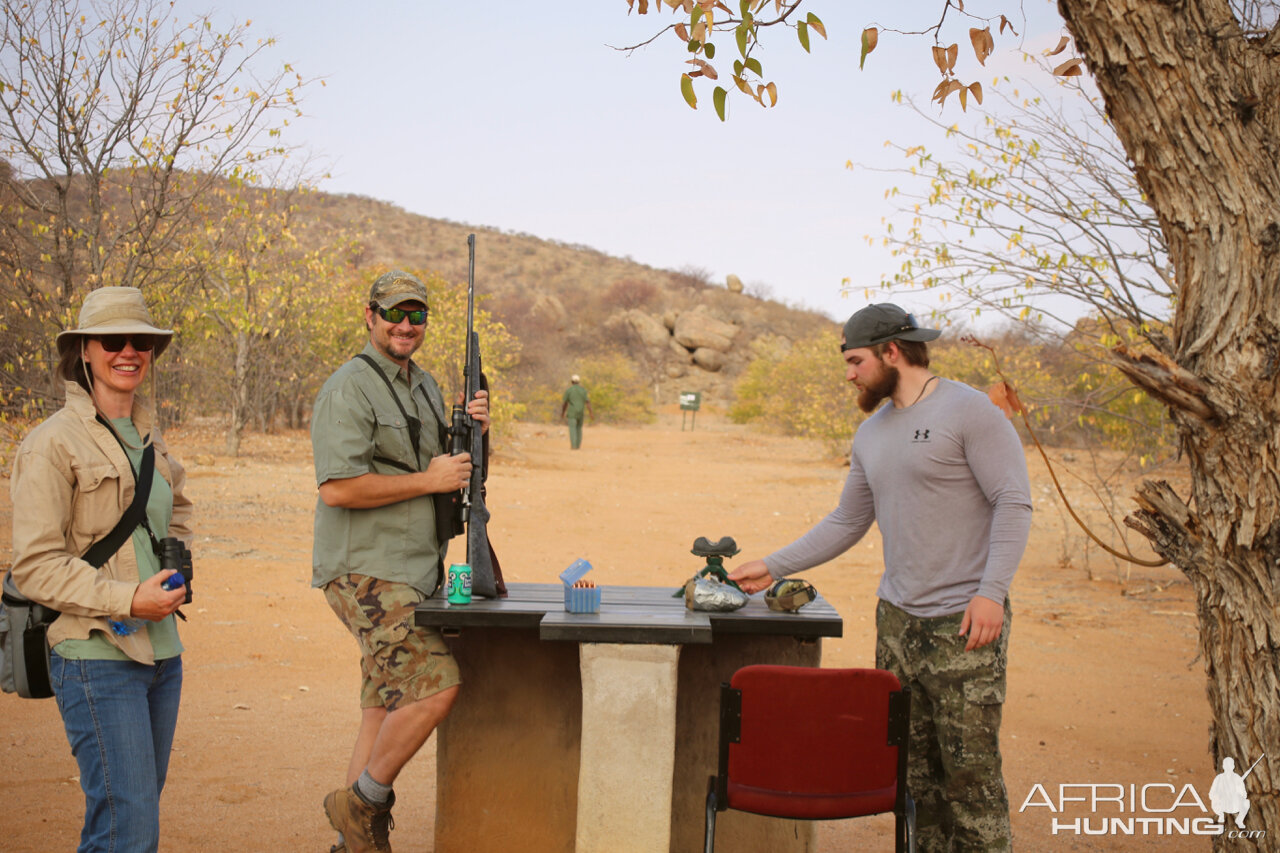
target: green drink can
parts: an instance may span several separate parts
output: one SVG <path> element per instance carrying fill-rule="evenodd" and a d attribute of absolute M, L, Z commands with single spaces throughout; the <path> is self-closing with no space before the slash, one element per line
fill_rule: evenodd
<path fill-rule="evenodd" d="M 470 604 L 472 597 L 472 570 L 470 564 L 451 564 L 448 570 L 447 602 L 452 605 L 461 605 Z"/>

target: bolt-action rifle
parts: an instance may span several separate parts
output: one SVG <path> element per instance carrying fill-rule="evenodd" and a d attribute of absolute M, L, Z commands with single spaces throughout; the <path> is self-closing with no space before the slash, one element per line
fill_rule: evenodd
<path fill-rule="evenodd" d="M 500 566 L 487 535 L 487 526 L 490 516 L 484 501 L 484 487 L 488 466 L 488 438 L 484 433 L 482 424 L 467 413 L 465 404 L 474 398 L 478 390 L 488 391 L 488 382 L 482 372 L 478 332 L 474 331 L 475 261 L 475 234 L 468 235 L 469 262 L 468 273 L 467 332 L 463 381 L 464 389 L 464 404 L 452 407 L 450 454 L 471 453 L 472 468 L 469 482 L 456 497 L 454 504 L 454 533 L 460 533 L 465 525 L 467 542 L 467 562 L 472 568 L 472 592 L 485 597 L 506 597 L 507 593 Z"/>

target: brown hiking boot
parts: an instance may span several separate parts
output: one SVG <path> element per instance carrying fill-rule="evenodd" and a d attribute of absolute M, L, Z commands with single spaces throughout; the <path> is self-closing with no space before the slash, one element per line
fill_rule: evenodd
<path fill-rule="evenodd" d="M 380 806 L 369 803 L 352 787 L 332 791 L 324 800 L 324 808 L 332 827 L 344 836 L 346 850 L 350 853 L 391 853 L 389 831 L 395 826 L 390 813 L 395 800 L 393 792 L 387 804 Z"/>

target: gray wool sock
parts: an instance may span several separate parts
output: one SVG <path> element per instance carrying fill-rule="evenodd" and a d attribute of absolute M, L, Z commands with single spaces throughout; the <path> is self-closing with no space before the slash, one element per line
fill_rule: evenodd
<path fill-rule="evenodd" d="M 367 801 L 376 805 L 385 805 L 389 800 L 392 789 L 392 785 L 384 785 L 374 780 L 366 769 L 354 784 L 353 788 Z"/>

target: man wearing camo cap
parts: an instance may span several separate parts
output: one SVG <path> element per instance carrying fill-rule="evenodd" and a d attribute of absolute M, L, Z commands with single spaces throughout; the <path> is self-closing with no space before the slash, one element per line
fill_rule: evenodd
<path fill-rule="evenodd" d="M 1010 850 L 1011 844 L 1007 796 L 1002 776 L 998 735 L 1004 698 L 1007 649 L 1011 615 L 1007 591 L 1028 539 L 1031 515 L 1030 489 L 1024 454 L 1015 429 L 986 395 L 958 382 L 939 378 L 930 371 L 927 344 L 941 332 L 919 327 L 914 318 L 897 306 L 882 302 L 857 311 L 844 326 L 841 355 L 863 411 L 873 413 L 856 431 L 848 476 L 837 508 L 800 539 L 767 557 L 742 564 L 729 577 L 754 594 L 784 576 L 828 562 L 856 545 L 875 521 L 882 535 L 884 568 L 878 591 L 876 666 L 893 672 L 912 691 L 908 781 L 917 806 L 917 843 L 921 853 Z"/>
<path fill-rule="evenodd" d="M 323 589 L 327 602 L 356 639 L 361 653 L 361 722 L 344 786 L 325 796 L 324 809 L 340 840 L 331 850 L 353 853 L 388 850 L 394 780 L 452 708 L 461 681 L 458 667 L 438 631 L 415 625 L 414 607 L 438 589 L 446 544 L 438 539 L 432 495 L 456 491 L 469 481 L 470 454 L 447 455 L 447 417 L 442 394 L 434 378 L 411 360 L 424 339 L 429 312 L 427 287 L 413 275 L 394 269 L 375 280 L 362 311 L 370 340 L 360 355 L 341 366 L 323 385 L 312 412 L 312 436 L 318 495 L 315 519 L 312 585 Z M 478 391 L 466 408 L 488 429 L 487 392 Z"/>

